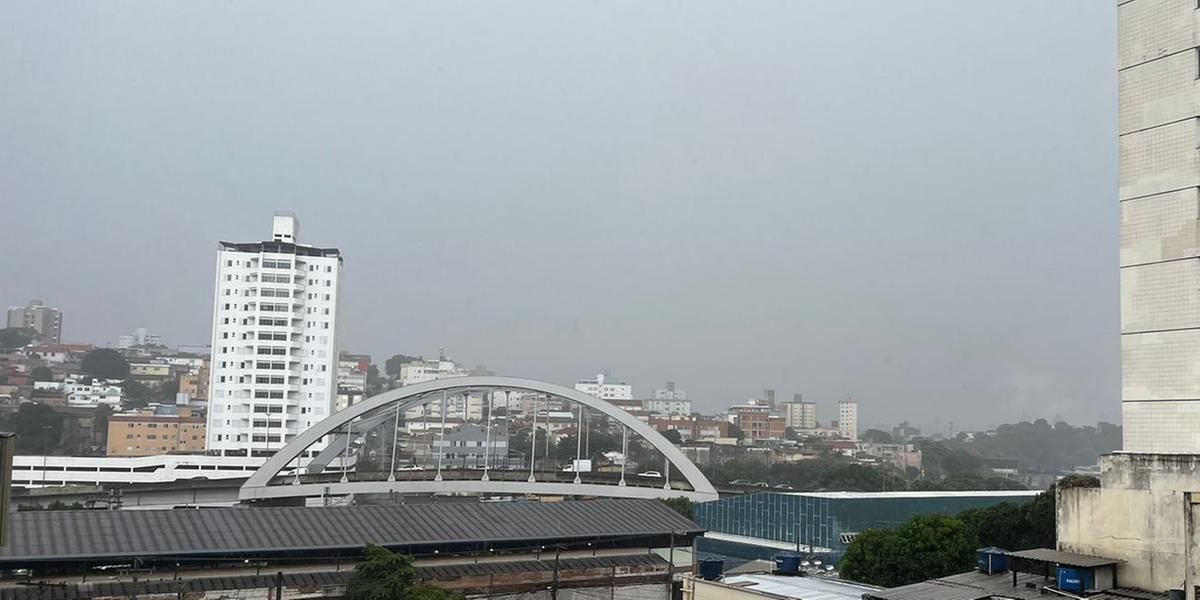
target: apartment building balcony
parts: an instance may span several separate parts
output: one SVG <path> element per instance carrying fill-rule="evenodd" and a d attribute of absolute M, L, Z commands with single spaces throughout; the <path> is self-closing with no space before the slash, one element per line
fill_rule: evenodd
<path fill-rule="evenodd" d="M 269 391 L 299 392 L 300 385 L 297 383 L 262 383 L 256 381 L 254 385 L 257 391 Z"/>

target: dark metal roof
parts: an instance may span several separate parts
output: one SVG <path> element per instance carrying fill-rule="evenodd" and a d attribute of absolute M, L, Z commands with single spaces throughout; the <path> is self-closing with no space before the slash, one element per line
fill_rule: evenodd
<path fill-rule="evenodd" d="M 419 568 L 420 576 L 428 580 L 452 580 L 467 577 L 485 576 L 492 574 L 509 574 L 532 573 L 542 571 L 551 571 L 556 567 L 552 555 L 544 555 L 541 560 L 502 561 L 471 563 L 462 563 L 434 566 L 423 566 Z M 563 572 L 577 570 L 604 569 L 616 567 L 666 567 L 667 561 L 657 554 L 630 554 L 563 559 L 559 561 L 558 568 Z"/>
<path fill-rule="evenodd" d="M 1166 593 L 1158 593 L 1132 588 L 1115 588 L 1089 597 L 1089 600 L 1167 600 L 1168 596 Z"/>
<path fill-rule="evenodd" d="M 335 248 L 323 248 L 301 245 L 285 242 L 272 240 L 273 241 L 241 243 L 221 241 L 218 243 L 222 249 L 234 250 L 244 252 L 265 252 L 306 256 L 329 257 L 336 257 L 341 258 L 340 251 Z"/>
<path fill-rule="evenodd" d="M 994 597 L 1028 599 L 1032 600 L 1043 597 L 1038 587 L 1045 582 L 1041 575 L 1019 574 L 1017 587 L 1013 587 L 1011 573 L 991 575 L 977 571 L 971 571 L 941 578 L 889 589 L 869 592 L 866 596 L 876 600 L 986 600 Z"/>
<path fill-rule="evenodd" d="M 164 594 L 186 594 L 228 590 L 247 590 L 273 587 L 277 582 L 273 572 L 259 575 L 229 574 L 223 576 L 171 578 L 169 573 L 163 573 L 159 580 L 133 582 L 128 578 L 119 582 L 101 580 L 88 583 L 22 587 L 0 587 L 0 600 L 79 600 Z M 521 574 L 553 571 L 556 563 L 551 559 L 520 561 L 498 561 L 417 567 L 420 579 L 450 581 L 466 577 L 508 574 Z M 656 554 L 636 554 L 564 559 L 557 566 L 562 573 L 575 570 L 620 567 L 666 567 L 667 561 Z M 339 571 L 296 572 L 283 574 L 282 585 L 287 588 L 305 588 L 346 585 L 351 579 L 354 570 L 345 568 Z"/>
<path fill-rule="evenodd" d="M 357 549 L 368 543 L 396 547 L 433 546 L 447 544 L 526 541 L 542 543 L 573 539 L 605 539 L 699 533 L 704 530 L 656 500 L 599 499 L 587 501 L 549 502 L 448 503 L 320 508 L 296 507 L 239 507 L 196 510 L 134 511 L 49 511 L 23 512 L 12 514 L 10 544 L 0 550 L 0 561 L 70 560 L 116 557 L 192 556 L 327 549 Z"/>
<path fill-rule="evenodd" d="M 1006 553 L 1007 556 L 1030 561 L 1053 563 L 1069 566 L 1086 568 L 1115 565 L 1124 561 L 1116 559 L 1066 552 L 1043 548 Z"/>

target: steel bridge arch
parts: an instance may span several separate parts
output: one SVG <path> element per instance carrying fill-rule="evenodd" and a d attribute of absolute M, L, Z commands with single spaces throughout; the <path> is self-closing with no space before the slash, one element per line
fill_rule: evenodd
<path fill-rule="evenodd" d="M 554 384 L 530 379 L 493 376 L 463 376 L 436 380 L 386 391 L 333 414 L 304 431 L 279 450 L 248 478 L 239 491 L 239 501 L 246 502 L 285 498 L 350 495 L 362 493 L 476 493 L 552 495 L 577 495 L 634 498 L 670 498 L 685 497 L 696 502 L 717 500 L 718 492 L 697 467 L 675 446 L 647 424 L 614 405 L 588 394 Z M 428 402 L 431 393 L 465 389 L 488 389 L 519 390 L 563 398 L 606 415 L 640 436 L 662 454 L 693 490 L 681 490 L 650 487 L 583 483 L 486 480 L 351 481 L 328 483 L 301 483 L 269 485 L 273 479 L 303 452 L 326 435 L 334 434 L 357 418 L 374 410 L 391 405 L 401 412 Z"/>

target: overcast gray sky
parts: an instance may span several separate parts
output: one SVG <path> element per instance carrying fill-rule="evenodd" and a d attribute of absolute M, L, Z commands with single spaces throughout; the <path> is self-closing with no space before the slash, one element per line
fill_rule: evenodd
<path fill-rule="evenodd" d="M 1116 158 L 1115 6 L 1094 0 L 925 1 L 258 3 L 230 2 L 0 2 L 0 198 L 4 223 L 0 303 L 18 305 L 35 296 L 64 309 L 66 338 L 103 344 L 140 325 L 162 334 L 169 344 L 208 343 L 216 240 L 253 241 L 269 237 L 272 210 L 293 209 L 301 219 L 301 242 L 341 247 L 345 255 L 341 346 L 382 359 L 393 353 L 435 355 L 440 345 L 462 362 L 565 384 L 605 369 L 633 383 L 640 396 L 672 378 L 706 411 L 759 394 L 765 386 L 820 402 L 822 421 L 835 416 L 835 401 L 852 394 L 866 426 L 902 420 L 963 427 L 1061 415 L 1074 423 L 1119 419 Z"/>

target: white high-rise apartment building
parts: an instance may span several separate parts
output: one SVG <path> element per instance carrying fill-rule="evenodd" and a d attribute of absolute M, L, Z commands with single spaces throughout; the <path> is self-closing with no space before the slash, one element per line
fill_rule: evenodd
<path fill-rule="evenodd" d="M 841 437 L 851 440 L 858 440 L 858 402 L 848 399 L 839 401 L 839 410 L 838 429 Z"/>
<path fill-rule="evenodd" d="M 811 430 L 817 428 L 817 418 L 816 403 L 803 401 L 801 396 L 797 393 L 792 402 L 784 405 L 786 425 L 794 429 L 801 430 Z"/>
<path fill-rule="evenodd" d="M 575 383 L 574 389 L 581 392 L 606 400 L 618 399 L 619 400 L 629 400 L 633 399 L 632 385 L 622 382 L 614 382 L 606 381 L 604 374 L 599 374 L 596 379 L 590 380 L 580 380 Z"/>
<path fill-rule="evenodd" d="M 214 300 L 210 390 L 206 448 L 209 454 L 229 456 L 265 456 L 273 453 L 301 432 L 332 413 L 336 396 L 338 355 L 337 344 L 339 290 L 342 259 L 339 250 L 297 244 L 298 221 L 291 214 L 276 213 L 271 241 L 245 243 L 219 242 Z"/>
<path fill-rule="evenodd" d="M 1133 0 L 1121 3 L 1118 9 L 1119 129 L 1119 196 L 1121 219 L 1120 245 L 1122 394 L 1125 451 L 1153 453 L 1200 453 L 1200 212 L 1200 90 L 1197 86 L 1200 36 L 1196 0 Z"/>

